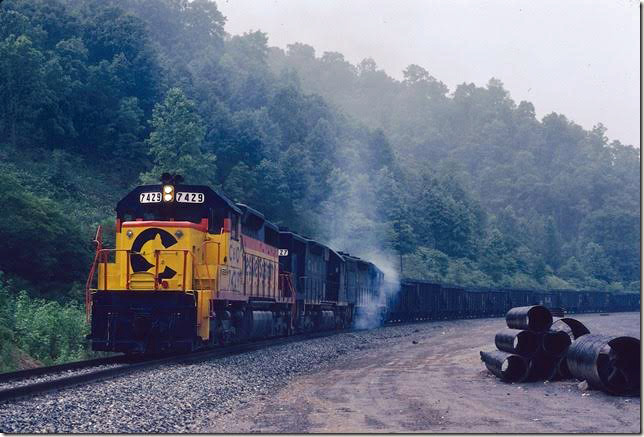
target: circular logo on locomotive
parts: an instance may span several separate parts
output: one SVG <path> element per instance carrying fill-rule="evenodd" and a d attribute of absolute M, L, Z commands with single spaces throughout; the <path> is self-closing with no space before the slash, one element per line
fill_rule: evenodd
<path fill-rule="evenodd" d="M 164 248 L 168 249 L 178 242 L 174 236 L 166 230 L 158 228 L 148 228 L 141 232 L 135 239 L 132 245 L 132 251 L 137 253 L 131 254 L 131 263 L 133 272 L 145 272 L 156 265 L 151 262 L 144 256 L 140 253 L 146 243 L 155 240 L 158 235 Z M 176 275 L 176 271 L 168 266 L 166 266 L 164 270 L 158 276 L 159 279 L 170 279 Z"/>

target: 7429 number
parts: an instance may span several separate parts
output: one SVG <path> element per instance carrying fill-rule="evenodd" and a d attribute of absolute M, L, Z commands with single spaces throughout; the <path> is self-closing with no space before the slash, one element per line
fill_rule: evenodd
<path fill-rule="evenodd" d="M 157 203 L 161 202 L 161 192 L 143 192 L 145 193 L 140 193 L 140 203 Z"/>
<path fill-rule="evenodd" d="M 205 197 L 203 193 L 180 192 L 176 192 L 176 201 L 183 203 L 204 203 Z"/>

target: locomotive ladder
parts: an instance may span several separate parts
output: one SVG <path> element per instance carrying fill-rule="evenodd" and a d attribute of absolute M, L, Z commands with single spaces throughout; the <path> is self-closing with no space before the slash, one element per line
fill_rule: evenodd
<path fill-rule="evenodd" d="M 288 289 L 291 299 L 291 317 L 290 328 L 292 329 L 295 325 L 295 321 L 297 313 L 296 300 L 296 292 L 295 288 L 292 283 L 291 274 L 290 272 L 284 272 L 279 274 L 280 278 L 281 291 L 283 296 L 284 296 L 287 289 Z"/>

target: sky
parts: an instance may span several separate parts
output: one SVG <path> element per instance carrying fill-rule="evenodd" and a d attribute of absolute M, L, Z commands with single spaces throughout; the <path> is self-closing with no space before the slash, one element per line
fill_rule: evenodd
<path fill-rule="evenodd" d="M 422 66 L 453 91 L 458 84 L 465 82 L 484 86 L 492 76 L 500 79 L 516 103 L 526 99 L 533 103 L 539 118 L 551 112 L 561 113 L 588 130 L 600 121 L 607 129 L 607 137 L 640 147 L 640 61 L 639 2 L 635 0 L 282 0 L 217 0 L 218 7 L 227 18 L 226 31 L 234 35 L 257 29 L 267 33 L 270 45 L 285 49 L 288 44 L 299 42 L 314 46 L 318 57 L 326 51 L 340 52 L 354 65 L 369 56 L 391 76 L 400 79 L 406 66 L 413 63 Z"/>

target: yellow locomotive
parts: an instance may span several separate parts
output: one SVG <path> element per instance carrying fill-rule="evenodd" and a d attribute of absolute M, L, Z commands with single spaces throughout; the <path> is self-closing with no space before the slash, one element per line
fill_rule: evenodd
<path fill-rule="evenodd" d="M 332 329 L 348 325 L 351 321 L 353 308 L 337 293 L 338 283 L 332 302 L 323 300 L 326 284 L 319 287 L 321 294 L 313 298 L 296 292 L 290 270 L 280 269 L 280 230 L 257 211 L 243 204 L 235 204 L 223 195 L 206 186 L 183 184 L 182 176 L 163 174 L 160 185 L 138 186 L 117 203 L 115 248 L 103 248 L 100 228 L 96 236 L 97 252 L 87 283 L 86 303 L 91 320 L 91 339 L 92 350 L 145 353 L 189 351 L 204 346 L 265 337 L 287 335 L 296 330 Z M 337 268 L 329 277 L 339 278 L 342 272 Z"/>

